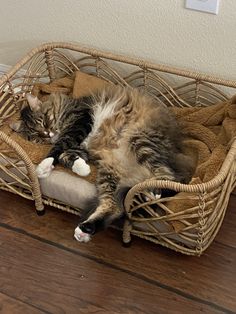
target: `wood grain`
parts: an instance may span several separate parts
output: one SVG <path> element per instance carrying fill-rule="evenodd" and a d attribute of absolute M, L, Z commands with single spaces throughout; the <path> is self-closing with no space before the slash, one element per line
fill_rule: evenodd
<path fill-rule="evenodd" d="M 33 306 L 18 300 L 16 300 L 16 299 L 3 294 L 4 293 L 0 293 L 0 313 L 5 314 L 36 314 L 47 313 L 47 312 L 37 309 Z"/>
<path fill-rule="evenodd" d="M 166 291 L 171 295 L 179 296 L 204 305 L 216 310 L 221 310 L 225 312 L 236 312 L 236 250 L 233 241 L 236 235 L 236 220 L 231 219 L 235 214 L 236 197 L 232 197 L 223 226 L 216 240 L 201 258 L 193 257 L 187 257 L 140 239 L 136 238 L 132 246 L 128 249 L 122 248 L 120 240 L 120 233 L 111 229 L 98 235 L 89 244 L 80 244 L 73 240 L 73 230 L 77 223 L 77 217 L 49 208 L 45 216 L 39 218 L 35 213 L 33 203 L 5 192 L 0 192 L 0 221 L 4 228 L 12 228 L 12 232 L 21 233 L 26 233 L 29 238 L 51 245 L 88 261 L 102 265 L 109 271 L 116 271 L 127 274 L 140 282 Z"/>
<path fill-rule="evenodd" d="M 222 313 L 222 311 L 213 310 L 211 306 L 204 305 L 172 293 L 153 285 L 140 280 L 129 274 L 113 269 L 109 269 L 103 265 L 67 251 L 62 250 L 46 243 L 41 242 L 26 235 L 0 227 L 1 236 L 0 257 L 0 261 L 1 267 L 0 272 L 1 292 L 14 296 L 19 300 L 32 304 L 50 313 L 136 313 L 166 313 L 166 308 L 167 304 L 172 304 L 172 310 L 171 307 L 167 313 L 180 313 L 184 308 L 188 314 L 201 312 L 210 313 Z"/>

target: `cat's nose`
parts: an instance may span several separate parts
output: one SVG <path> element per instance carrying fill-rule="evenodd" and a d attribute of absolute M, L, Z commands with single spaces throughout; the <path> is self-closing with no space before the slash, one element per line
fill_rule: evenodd
<path fill-rule="evenodd" d="M 96 230 L 95 223 L 93 222 L 87 222 L 83 223 L 79 226 L 81 230 L 85 233 L 92 235 L 94 234 Z"/>

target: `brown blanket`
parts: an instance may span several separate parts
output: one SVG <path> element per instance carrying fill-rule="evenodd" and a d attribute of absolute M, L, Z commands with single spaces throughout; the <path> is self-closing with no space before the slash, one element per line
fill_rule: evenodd
<path fill-rule="evenodd" d="M 236 96 L 231 99 L 212 106 L 201 108 L 189 108 L 191 109 L 174 108 L 173 110 L 184 133 L 188 138 L 186 141 L 186 147 L 192 148 L 198 155 L 198 165 L 194 177 L 198 177 L 202 183 L 211 180 L 218 172 L 226 156 L 228 147 L 230 143 L 236 135 Z"/>
<path fill-rule="evenodd" d="M 185 142 L 187 149 L 193 153 L 195 153 L 198 160 L 196 170 L 193 178 L 190 184 L 197 184 L 206 182 L 214 178 L 218 173 L 226 156 L 230 144 L 236 136 L 236 98 L 235 96 L 231 99 L 209 107 L 199 108 L 188 108 L 184 109 L 180 108 L 174 108 L 173 110 L 183 131 L 187 138 Z M 167 207 L 174 212 L 179 212 L 198 205 L 198 201 L 193 199 L 189 199 L 190 193 L 181 192 L 177 195 L 184 198 L 179 200 L 174 199 L 166 203 Z M 172 225 L 176 232 L 182 229 L 183 225 L 180 221 L 172 221 Z"/>

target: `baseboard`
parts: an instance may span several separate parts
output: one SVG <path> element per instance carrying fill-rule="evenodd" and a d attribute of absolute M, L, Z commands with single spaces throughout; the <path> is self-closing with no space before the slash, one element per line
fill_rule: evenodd
<path fill-rule="evenodd" d="M 0 76 L 3 75 L 11 70 L 12 66 L 11 65 L 1 64 L 0 65 Z M 17 76 L 20 76 L 25 74 L 26 71 L 24 69 L 20 69 L 17 73 L 16 77 Z"/>
<path fill-rule="evenodd" d="M 0 64 L 0 75 L 2 75 L 9 71 L 11 67 L 11 66 L 3 64 Z"/>
<path fill-rule="evenodd" d="M 16 75 L 14 75 L 14 84 L 16 84 L 16 85 L 21 83 L 22 81 L 19 77 L 23 76 L 26 72 L 27 71 L 23 69 L 19 69 L 21 70 L 17 71 Z M 12 66 L 4 64 L 0 64 L 0 77 L 11 70 Z M 14 87 L 14 92 L 17 92 L 21 90 L 21 88 L 19 87 L 15 88 Z M 4 92 L 8 90 L 8 86 L 7 86 L 3 88 Z"/>

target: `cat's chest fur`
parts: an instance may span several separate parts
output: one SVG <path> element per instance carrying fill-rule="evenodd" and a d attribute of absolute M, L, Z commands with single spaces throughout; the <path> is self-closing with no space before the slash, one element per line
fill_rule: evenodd
<path fill-rule="evenodd" d="M 92 113 L 93 119 L 93 125 L 91 131 L 83 143 L 84 146 L 92 153 L 100 149 L 117 148 L 119 145 L 119 141 L 121 134 L 124 130 L 125 125 L 127 125 L 127 120 L 119 107 L 119 104 L 116 102 L 108 103 L 106 104 L 98 103 L 94 108 Z"/>

